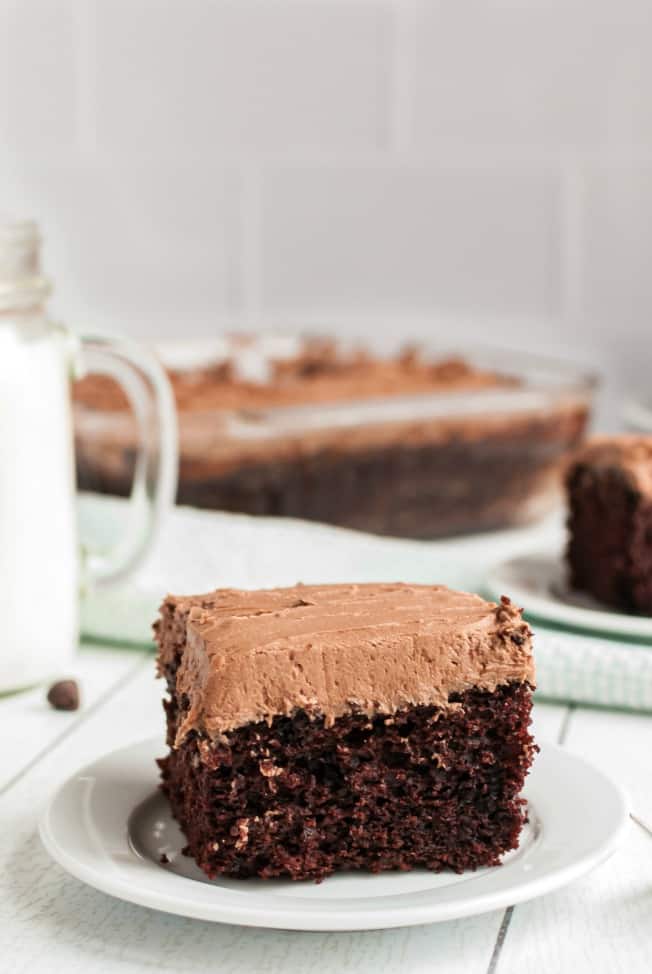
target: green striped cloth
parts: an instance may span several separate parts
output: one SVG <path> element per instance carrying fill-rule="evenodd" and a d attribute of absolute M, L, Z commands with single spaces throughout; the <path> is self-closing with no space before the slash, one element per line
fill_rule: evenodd
<path fill-rule="evenodd" d="M 555 700 L 647 711 L 652 711 L 652 648 L 639 643 L 625 642 L 595 636 L 554 631 L 532 623 L 535 633 L 535 653 L 538 693 L 543 697 Z"/>

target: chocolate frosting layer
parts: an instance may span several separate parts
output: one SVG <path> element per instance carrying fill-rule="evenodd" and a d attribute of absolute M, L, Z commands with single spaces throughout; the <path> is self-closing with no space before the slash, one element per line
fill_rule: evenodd
<path fill-rule="evenodd" d="M 621 472 L 635 489 L 644 494 L 652 497 L 652 436 L 633 434 L 594 437 L 573 456 L 574 465 L 580 464 L 589 466 L 599 470 L 616 469 Z"/>
<path fill-rule="evenodd" d="M 399 709 L 416 705 L 458 706 L 448 698 L 473 686 L 489 690 L 510 682 L 535 683 L 530 631 L 519 610 L 506 599 L 498 606 L 471 594 L 456 592 L 442 586 L 395 584 L 302 586 L 259 591 L 222 589 L 204 596 L 166 598 L 156 628 L 160 649 L 159 666 L 162 673 L 181 655 L 176 676 L 176 694 L 187 699 L 188 707 L 178 731 L 177 744 L 193 729 L 214 738 L 242 725 L 304 710 L 331 723 L 338 717 L 351 712 L 390 714 Z"/>
<path fill-rule="evenodd" d="M 406 348 L 402 353 L 390 358 L 373 357 L 361 350 L 345 353 L 331 340 L 304 339 L 298 352 L 289 358 L 267 361 L 267 368 L 257 381 L 237 373 L 237 359 L 227 358 L 223 361 L 185 369 L 167 369 L 180 415 L 227 410 L 250 410 L 398 396 L 518 386 L 516 380 L 474 367 L 458 357 L 429 362 L 415 349 Z M 112 379 L 92 373 L 76 384 L 74 394 L 76 402 L 96 411 L 131 411 L 123 390 Z"/>

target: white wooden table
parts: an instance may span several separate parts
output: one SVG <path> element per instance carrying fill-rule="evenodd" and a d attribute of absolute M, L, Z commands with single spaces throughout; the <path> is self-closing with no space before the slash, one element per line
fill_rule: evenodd
<path fill-rule="evenodd" d="M 545 972 L 583 974 L 649 974 L 652 970 L 652 835 L 632 821 L 623 848 L 596 872 L 561 891 L 517 907 L 457 922 L 382 932 L 319 934 L 260 931 L 189 920 L 127 904 L 82 885 L 49 860 L 35 832 L 39 813 L 48 796 L 61 780 L 105 751 L 162 732 L 161 687 L 153 678 L 153 655 L 143 652 L 86 647 L 80 654 L 76 670 L 83 690 L 83 707 L 76 713 L 53 712 L 45 702 L 43 689 L 0 699 L 0 972 L 4 974 L 148 972 L 152 971 L 293 974 L 298 971 L 325 974 L 404 972 L 462 972 L 466 974 L 541 974 Z M 652 819 L 652 717 L 537 703 L 534 729 L 541 739 L 557 741 L 601 766 L 628 788 L 634 809 L 642 818 Z"/>

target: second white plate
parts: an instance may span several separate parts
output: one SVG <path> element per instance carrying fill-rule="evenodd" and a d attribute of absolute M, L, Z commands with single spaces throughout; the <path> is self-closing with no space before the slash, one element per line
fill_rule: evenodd
<path fill-rule="evenodd" d="M 517 850 L 505 856 L 501 867 L 457 874 L 421 871 L 375 875 L 355 873 L 335 875 L 322 883 L 223 879 L 210 882 L 181 851 L 184 840 L 157 785 L 155 757 L 165 752 L 162 744 L 156 740 L 136 744 L 101 758 L 73 776 L 56 792 L 40 823 L 40 836 L 51 856 L 73 875 L 94 887 L 126 901 L 185 916 L 242 925 L 299 930 L 353 930 L 387 928 L 442 921 L 501 908 L 552 891 L 594 868 L 614 851 L 628 819 L 627 801 L 619 788 L 595 768 L 562 749 L 546 744 L 537 758 L 525 788 L 530 820 Z"/>
<path fill-rule="evenodd" d="M 590 596 L 571 589 L 567 583 L 563 558 L 558 552 L 519 556 L 504 562 L 493 569 L 489 574 L 486 585 L 489 595 L 497 601 L 504 593 L 530 614 L 542 620 L 594 632 L 600 632 L 633 638 L 652 639 L 652 617 L 634 615 L 611 609 Z"/>

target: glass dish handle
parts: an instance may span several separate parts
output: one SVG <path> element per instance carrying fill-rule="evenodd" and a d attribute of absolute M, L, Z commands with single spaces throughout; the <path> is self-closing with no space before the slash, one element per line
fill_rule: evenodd
<path fill-rule="evenodd" d="M 80 373 L 96 373 L 106 375 L 118 382 L 127 396 L 136 424 L 138 445 L 127 521 L 121 537 L 107 550 L 85 550 L 83 569 L 85 582 L 95 587 L 111 586 L 122 581 L 135 570 L 149 551 L 157 536 L 162 516 L 174 502 L 177 484 L 178 458 L 177 416 L 172 391 L 164 370 L 154 358 L 138 345 L 127 340 L 83 335 L 81 339 Z"/>

